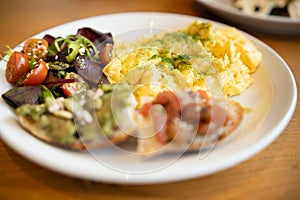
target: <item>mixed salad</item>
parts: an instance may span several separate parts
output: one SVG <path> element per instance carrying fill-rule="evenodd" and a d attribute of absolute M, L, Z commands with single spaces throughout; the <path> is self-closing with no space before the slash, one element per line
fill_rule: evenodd
<path fill-rule="evenodd" d="M 25 103 L 34 104 L 43 104 L 47 96 L 51 96 L 54 98 L 65 97 L 88 90 L 90 88 L 95 88 L 100 83 L 108 83 L 106 76 L 102 72 L 103 67 L 110 61 L 110 53 L 113 46 L 113 38 L 111 33 L 103 33 L 90 28 L 85 27 L 77 30 L 76 34 L 63 37 L 54 37 L 47 34 L 42 39 L 32 38 L 25 41 L 22 51 L 15 51 L 11 50 L 8 52 L 9 56 L 6 66 L 5 76 L 8 82 L 17 86 L 2 95 L 6 102 L 15 108 Z"/>

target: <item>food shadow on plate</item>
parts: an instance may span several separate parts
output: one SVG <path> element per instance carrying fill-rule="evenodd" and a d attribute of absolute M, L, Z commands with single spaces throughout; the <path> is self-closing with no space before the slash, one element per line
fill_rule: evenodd
<path fill-rule="evenodd" d="M 137 147 L 138 143 L 135 137 L 129 137 L 129 139 L 118 144 L 113 144 L 102 148 L 94 149 L 87 150 L 88 152 L 93 154 L 97 157 L 99 155 L 105 155 L 124 154 L 135 157 L 144 161 L 152 161 L 158 159 L 158 160 L 167 158 L 180 157 L 198 156 L 202 157 L 207 155 L 211 152 L 221 144 L 214 144 L 210 146 L 205 146 L 197 148 L 189 149 L 189 146 L 186 146 L 177 150 L 172 149 L 168 151 L 163 149 L 164 147 L 156 152 L 149 153 L 145 154 L 137 152 Z"/>

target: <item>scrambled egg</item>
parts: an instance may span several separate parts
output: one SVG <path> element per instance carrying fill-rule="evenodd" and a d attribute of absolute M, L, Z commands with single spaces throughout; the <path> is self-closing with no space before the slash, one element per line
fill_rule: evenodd
<path fill-rule="evenodd" d="M 127 82 L 135 87 L 134 94 L 139 106 L 150 98 L 155 96 L 163 90 L 170 90 L 174 91 L 183 90 L 187 88 L 194 90 L 200 89 L 205 90 L 211 95 L 218 98 L 223 98 L 234 95 L 239 95 L 244 91 L 252 84 L 253 80 L 250 75 L 255 71 L 262 59 L 262 55 L 251 42 L 240 32 L 233 28 L 215 28 L 211 23 L 202 23 L 195 21 L 184 30 L 180 30 L 173 32 L 162 33 L 161 35 L 156 35 L 150 38 L 145 38 L 132 42 L 126 42 L 119 44 L 115 44 L 112 61 L 104 68 L 104 72 L 111 83 Z"/>
<path fill-rule="evenodd" d="M 234 27 L 228 27 L 226 28 L 222 28 L 216 29 L 212 32 L 213 31 L 207 31 L 211 33 L 203 39 L 201 39 L 206 49 L 213 54 L 216 58 L 223 59 L 224 57 L 228 57 L 233 60 L 237 59 L 241 60 L 244 65 L 248 67 L 250 73 L 254 72 L 260 63 L 262 59 L 262 54 L 258 51 L 253 43 L 244 35 Z M 201 35 L 204 29 L 202 24 L 198 22 L 195 22 L 187 28 L 187 32 L 192 34 Z"/>

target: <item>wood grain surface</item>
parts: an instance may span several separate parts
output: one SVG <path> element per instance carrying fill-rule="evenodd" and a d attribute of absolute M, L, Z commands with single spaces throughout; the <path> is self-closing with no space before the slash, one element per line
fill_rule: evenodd
<path fill-rule="evenodd" d="M 71 199 L 153 199 L 245 199 L 300 199 L 300 110 L 298 102 L 296 110 L 288 126 L 274 142 L 262 151 L 246 161 L 231 168 L 208 176 L 172 183 L 152 185 L 119 185 L 98 183 L 76 179 L 47 170 L 25 159 L 0 140 L 0 199 L 62 199 L 66 200 Z M 135 11 L 153 11 L 179 13 L 208 18 L 229 24 L 231 24 L 205 11 L 193 0 L 58 0 L 18 0 L 12 1 L 0 0 L 0 51 L 3 55 L 7 45 L 14 47 L 26 39 L 44 30 L 63 23 L 87 17 L 111 13 Z M 275 35 L 260 33 L 253 30 L 247 30 L 251 34 L 266 43 L 282 56 L 293 72 L 298 86 L 300 78 L 300 36 L 293 36 Z"/>

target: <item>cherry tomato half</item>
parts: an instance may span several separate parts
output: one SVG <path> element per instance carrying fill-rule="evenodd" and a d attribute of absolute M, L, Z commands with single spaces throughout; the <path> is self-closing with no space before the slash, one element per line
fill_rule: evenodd
<path fill-rule="evenodd" d="M 47 78 L 48 70 L 47 64 L 42 60 L 39 60 L 37 67 L 36 67 L 29 72 L 26 76 L 22 83 L 25 85 L 38 85 L 40 84 Z"/>
<path fill-rule="evenodd" d="M 65 79 L 76 79 L 76 81 L 71 83 L 65 83 L 62 85 L 62 89 L 65 97 L 67 97 L 73 94 L 77 94 L 83 91 L 87 90 L 88 86 L 87 85 L 81 76 L 72 72 L 71 72 L 66 75 Z"/>
<path fill-rule="evenodd" d="M 26 40 L 23 49 L 24 53 L 29 60 L 30 60 L 33 58 L 38 61 L 38 60 L 43 59 L 45 59 L 48 53 L 48 43 L 46 40 L 42 39 L 31 38 L 31 39 Z"/>
<path fill-rule="evenodd" d="M 101 64 L 106 65 L 110 62 L 111 53 L 113 48 L 113 45 L 109 43 L 107 43 L 103 48 L 100 53 L 100 60 Z"/>
<path fill-rule="evenodd" d="M 5 73 L 7 81 L 11 83 L 17 83 L 20 77 L 22 76 L 30 70 L 30 68 L 28 60 L 24 54 L 20 52 L 13 52 L 10 57 L 7 63 L 6 67 L 6 71 Z"/>

